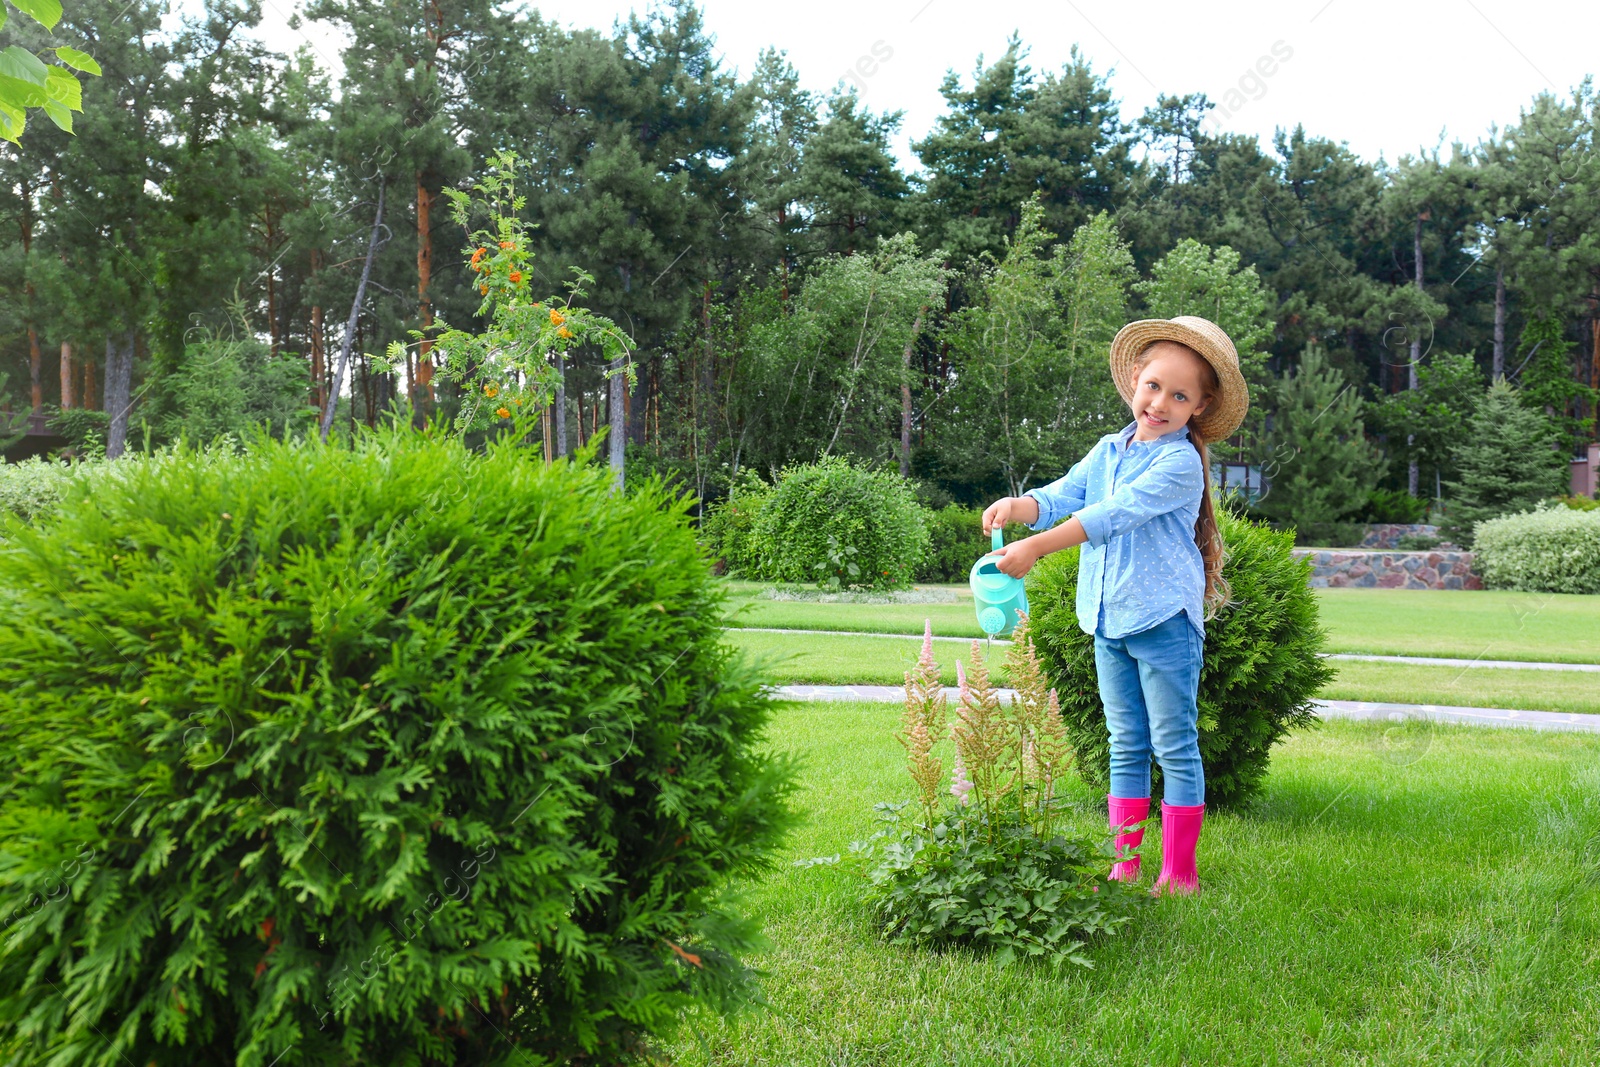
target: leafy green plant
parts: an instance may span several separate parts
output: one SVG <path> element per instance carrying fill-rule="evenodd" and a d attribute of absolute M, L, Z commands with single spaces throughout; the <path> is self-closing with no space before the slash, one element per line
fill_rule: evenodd
<path fill-rule="evenodd" d="M 787 768 L 762 742 L 771 702 L 722 640 L 720 593 L 695 542 L 682 499 L 648 480 L 620 496 L 590 452 L 553 466 L 504 441 L 473 452 L 452 435 L 380 428 L 342 447 L 258 438 L 244 452 L 179 450 L 110 465 L 36 526 L 0 518 L 0 831 L 6 846 L 0 869 L 0 1025 L 15 1059 L 67 1065 L 237 1063 L 301 1063 L 524 1064 L 633 1061 L 691 1004 L 732 1009 L 749 990 L 740 956 L 754 944 L 754 927 L 723 899 L 733 879 L 764 866 L 786 823 Z"/>
<path fill-rule="evenodd" d="M 73 71 L 95 76 L 101 76 L 101 67 L 89 53 L 67 46 L 56 46 L 39 55 L 14 43 L 0 50 L 0 137 L 19 146 L 29 110 L 42 109 L 55 125 L 69 134 L 73 133 L 72 112 L 82 112 L 82 86 Z M 48 30 L 54 29 L 64 13 L 60 0 L 11 0 L 11 6 Z M 0 28 L 8 21 L 7 5 L 0 1 Z M 57 64 L 47 63 L 44 56 L 53 53 Z"/>
<path fill-rule="evenodd" d="M 1473 543 L 1475 565 L 1487 588 L 1562 593 L 1600 593 L 1600 511 L 1574 509 L 1541 503 L 1536 510 L 1478 522 Z"/>
<path fill-rule="evenodd" d="M 751 533 L 758 577 L 766 580 L 797 583 L 814 582 L 825 587 L 864 588 L 898 588 L 909 584 L 929 540 L 922 512 L 906 482 L 891 472 L 866 470 L 834 455 L 816 463 L 786 469 L 758 513 Z"/>
<path fill-rule="evenodd" d="M 894 942 L 925 945 L 967 945 L 992 950 L 999 965 L 1033 958 L 1056 966 L 1094 966 L 1084 950 L 1093 941 L 1117 932 L 1146 896 L 1106 877 L 1113 858 L 1110 838 L 1098 843 L 1064 834 L 1057 786 L 1071 767 L 1071 752 L 1054 691 L 1049 690 L 1024 620 L 1009 651 L 1007 665 L 1017 696 L 1004 706 L 990 681 L 980 646 L 973 642 L 971 677 L 962 671 L 960 697 L 948 734 L 954 749 L 952 784 L 944 794 L 944 762 L 934 751 L 946 734 L 946 699 L 928 631 L 916 668 L 907 673 L 901 741 L 917 793 L 913 801 L 875 805 L 884 826 L 865 841 L 853 842 L 847 867 L 864 877 L 884 935 Z"/>
<path fill-rule="evenodd" d="M 1585 511 L 1600 509 L 1600 499 L 1574 495 L 1564 495 L 1556 498 L 1562 505 L 1572 510 Z"/>
<path fill-rule="evenodd" d="M 47 513 L 57 505 L 69 481 L 79 472 L 81 466 L 47 461 L 39 457 L 33 457 L 16 464 L 0 463 L 0 513 L 10 513 L 24 520 L 32 520 Z"/>
<path fill-rule="evenodd" d="M 915 580 L 925 582 L 965 582 L 974 562 L 991 549 L 991 539 L 982 532 L 981 520 L 982 510 L 951 504 L 936 510 L 924 510 L 923 519 L 929 534 L 929 545 L 915 571 Z M 1006 542 L 1025 536 L 1029 533 L 1021 524 L 1006 527 Z"/>
<path fill-rule="evenodd" d="M 516 191 L 517 156 L 503 151 L 491 159 L 483 176 L 466 191 L 447 187 L 442 191 L 451 202 L 452 218 L 471 234 L 464 254 L 482 300 L 476 314 L 489 322 L 481 334 L 450 327 L 441 317 L 427 330 L 411 331 L 416 346 L 427 345 L 440 375 L 461 385 L 466 394 L 455 423 L 463 431 L 510 424 L 525 433 L 551 400 L 561 377 L 560 364 L 567 352 L 583 346 L 598 352 L 611 367 L 606 375 L 623 374 L 631 388 L 636 378 L 631 361 L 632 341 L 613 321 L 581 305 L 593 277 L 575 268 L 565 296 L 534 299 L 531 288 L 533 255 L 524 218 L 525 197 Z M 377 366 L 386 373 L 405 367 L 407 346 L 395 340 Z"/>
<path fill-rule="evenodd" d="M 1404 490 L 1392 490 L 1377 488 L 1370 492 L 1362 518 L 1363 522 L 1381 524 L 1420 524 L 1428 513 L 1428 501 L 1412 496 Z"/>
<path fill-rule="evenodd" d="M 733 574 L 753 573 L 758 569 L 753 534 L 757 518 L 772 488 L 754 471 L 746 466 L 730 484 L 728 498 L 708 511 L 701 524 L 701 535 L 710 552 L 722 561 L 727 572 Z"/>
<path fill-rule="evenodd" d="M 1397 539 L 1396 546 L 1399 550 L 1410 551 L 1418 551 L 1435 549 L 1445 543 L 1443 539 L 1434 536 L 1418 534 L 1406 534 Z"/>
<path fill-rule="evenodd" d="M 1199 746 L 1205 770 L 1207 805 L 1236 806 L 1247 802 L 1259 789 L 1268 767 L 1272 747 L 1292 730 L 1313 725 L 1316 719 L 1311 700 L 1335 672 L 1319 655 L 1325 644 L 1316 598 L 1307 585 L 1311 562 L 1291 556 L 1292 536 L 1219 510 L 1218 519 L 1227 550 L 1223 570 L 1233 592 L 1230 604 L 1206 624 L 1205 659 L 1199 689 Z M 1075 606 L 1079 552 L 1070 549 L 1044 558 L 1029 575 L 1027 593 L 1034 612 L 1031 628 L 1047 673 L 1056 687 L 1080 776 L 1098 788 L 1109 788 L 1109 737 L 1096 679 L 1093 637 L 1079 627 Z"/>

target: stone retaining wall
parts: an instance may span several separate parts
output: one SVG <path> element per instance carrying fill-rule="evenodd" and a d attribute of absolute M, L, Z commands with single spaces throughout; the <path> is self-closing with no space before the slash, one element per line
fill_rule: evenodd
<path fill-rule="evenodd" d="M 1380 549 L 1393 550 L 1397 548 L 1399 539 L 1406 536 L 1416 536 L 1439 537 L 1438 526 L 1429 524 L 1366 524 L 1360 547 L 1364 549 Z"/>
<path fill-rule="evenodd" d="M 1294 549 L 1294 556 L 1310 556 L 1314 568 L 1309 583 L 1314 588 L 1366 587 L 1420 589 L 1483 589 L 1481 577 L 1472 570 L 1473 553 L 1460 551 L 1371 551 L 1324 549 Z"/>

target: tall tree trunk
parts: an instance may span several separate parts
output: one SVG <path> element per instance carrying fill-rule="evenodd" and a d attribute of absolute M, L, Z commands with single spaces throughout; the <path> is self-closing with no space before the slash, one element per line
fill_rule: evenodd
<path fill-rule="evenodd" d="M 32 198 L 32 187 L 25 177 L 20 184 L 20 213 L 21 242 L 24 259 L 26 312 L 25 318 L 29 347 L 30 391 L 31 411 L 35 416 L 42 411 L 43 399 L 41 377 L 42 359 L 33 312 L 36 291 L 32 280 L 30 257 L 33 225 Z"/>
<path fill-rule="evenodd" d="M 557 382 L 554 399 L 554 444 L 556 457 L 565 458 L 569 453 L 568 445 L 566 412 L 567 402 L 565 383 L 566 371 L 566 360 L 564 352 L 557 352 Z"/>
<path fill-rule="evenodd" d="M 575 392 L 578 438 L 578 444 L 581 449 L 586 442 L 584 407 L 584 390 L 580 388 Z"/>
<path fill-rule="evenodd" d="M 910 479 L 910 457 L 912 410 L 911 377 L 911 358 L 921 330 L 927 307 L 923 306 L 919 311 L 903 353 L 903 374 L 901 391 L 900 460 L 900 474 L 903 479 Z"/>
<path fill-rule="evenodd" d="M 627 429 L 626 410 L 627 384 L 625 375 L 626 359 L 625 355 L 619 355 L 609 363 L 610 375 L 608 379 L 608 461 L 613 474 L 615 491 L 621 492 L 624 488 L 624 464 Z"/>
<path fill-rule="evenodd" d="M 106 442 L 106 458 L 111 459 L 119 458 L 125 449 L 131 390 L 131 374 L 134 355 L 134 332 L 130 330 L 121 335 L 108 338 L 106 350 L 105 386 L 105 409 L 110 416 Z"/>
<path fill-rule="evenodd" d="M 1414 231 L 1414 282 L 1420 294 L 1424 288 L 1424 269 L 1422 245 L 1422 225 L 1424 213 L 1420 211 L 1416 215 Z M 1420 329 L 1411 337 L 1408 365 L 1408 389 L 1413 391 L 1419 388 L 1418 366 L 1421 356 Z M 1413 497 L 1417 496 L 1419 485 L 1419 465 L 1414 455 L 1408 463 L 1408 492 Z M 1414 443 L 1414 435 L 1408 434 L 1407 439 L 1408 449 Z"/>
<path fill-rule="evenodd" d="M 85 359 L 82 364 L 83 395 L 80 402 L 82 407 L 87 410 L 93 410 L 99 407 L 95 389 L 95 379 L 92 361 Z"/>
<path fill-rule="evenodd" d="M 334 416 L 338 397 L 343 385 L 343 381 L 360 312 L 379 242 L 379 235 L 382 228 L 386 183 L 384 176 L 380 175 L 376 212 L 369 238 L 369 245 L 355 296 L 346 325 L 330 391 L 321 417 L 320 434 L 322 440 L 326 441 Z"/>
<path fill-rule="evenodd" d="M 325 346 L 324 311 L 320 305 L 314 305 L 311 310 L 310 346 L 311 350 L 311 374 L 312 392 L 317 409 L 322 409 L 325 403 L 325 386 L 324 382 L 326 373 Z M 310 264 L 313 277 L 320 268 L 320 252 L 316 249 L 312 249 L 310 255 Z"/>
<path fill-rule="evenodd" d="M 62 341 L 60 349 L 60 370 L 61 398 L 60 407 L 64 410 L 70 409 L 75 406 L 72 353 L 72 346 L 70 341 Z"/>
<path fill-rule="evenodd" d="M 418 386 L 425 387 L 428 399 L 432 400 L 431 338 L 425 336 L 433 320 L 428 292 L 431 284 L 431 205 L 434 198 L 425 185 L 422 172 L 418 171 L 416 175 L 417 265 L 420 328 L 425 335 L 418 343 L 415 363 L 418 371 L 412 378 L 410 388 L 414 425 L 423 411 L 419 399 Z M 425 365 L 428 369 L 426 375 L 421 371 Z"/>
<path fill-rule="evenodd" d="M 1493 331 L 1492 381 L 1503 377 L 1505 372 L 1506 287 L 1505 282 L 1504 263 L 1497 266 L 1494 306 Z"/>

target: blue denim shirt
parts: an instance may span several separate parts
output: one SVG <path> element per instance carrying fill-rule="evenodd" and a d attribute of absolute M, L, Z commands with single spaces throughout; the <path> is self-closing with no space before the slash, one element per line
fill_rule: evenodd
<path fill-rule="evenodd" d="M 1190 442 L 1186 426 L 1150 442 L 1133 441 L 1134 423 L 1117 433 L 1107 435 L 1063 477 L 1049 485 L 1026 492 L 1038 503 L 1039 517 L 1032 530 L 1045 530 L 1068 516 L 1077 516 L 1089 538 L 1081 549 L 1075 608 L 1083 631 L 1111 639 L 1123 638 L 1161 624 L 1183 610 L 1203 638 L 1204 567 L 1202 555 L 1195 541 L 1195 527 L 1205 482 L 1200 455 Z"/>

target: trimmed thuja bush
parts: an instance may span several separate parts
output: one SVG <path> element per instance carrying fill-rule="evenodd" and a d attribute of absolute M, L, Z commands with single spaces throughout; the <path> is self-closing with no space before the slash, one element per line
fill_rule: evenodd
<path fill-rule="evenodd" d="M 835 455 L 811 464 L 786 469 L 756 515 L 750 541 L 760 579 L 793 583 L 813 583 L 832 588 L 898 588 L 909 584 L 929 540 L 922 513 L 909 485 L 895 473 L 862 469 Z"/>
<path fill-rule="evenodd" d="M 764 866 L 787 821 L 788 768 L 761 748 L 769 702 L 718 638 L 723 609 L 680 502 L 654 482 L 615 496 L 609 472 L 586 461 L 546 466 L 510 444 L 478 454 L 434 436 L 391 430 L 358 441 L 353 450 L 257 440 L 244 455 L 180 452 L 135 463 L 67 495 L 45 524 L 6 523 L 0 545 L 0 1019 L 9 1058 L 62 1065 L 539 1064 L 631 1061 L 688 1005 L 736 1005 L 754 929 L 724 903 L 731 879 Z"/>
<path fill-rule="evenodd" d="M 901 741 L 916 792 L 912 801 L 876 805 L 885 826 L 866 841 L 854 843 L 844 867 L 864 877 L 884 935 L 894 943 L 991 949 L 999 965 L 1032 958 L 1059 968 L 1068 964 L 1093 966 L 1084 949 L 1120 929 L 1148 895 L 1107 878 L 1113 858 L 1111 835 L 1097 841 L 1066 835 L 1059 786 L 1069 772 L 1073 755 L 1055 692 L 1050 689 L 1024 619 L 1010 646 L 1006 665 L 1017 696 L 1005 704 L 990 681 L 981 647 L 973 641 L 970 674 L 958 668 L 960 687 L 955 709 L 948 708 L 928 629 L 916 668 L 906 674 Z M 827 856 L 810 862 L 829 865 L 841 859 Z M 947 779 L 943 752 L 952 757 Z"/>
<path fill-rule="evenodd" d="M 1543 504 L 1536 510 L 1477 523 L 1474 540 L 1474 562 L 1488 588 L 1561 593 L 1600 593 L 1600 510 L 1581 510 Z"/>
<path fill-rule="evenodd" d="M 1315 722 L 1312 699 L 1334 673 L 1320 656 L 1326 637 L 1319 624 L 1316 599 L 1307 585 L 1311 562 L 1291 556 L 1293 533 L 1279 532 L 1219 510 L 1218 516 L 1227 549 L 1224 572 L 1233 592 L 1230 604 L 1206 624 L 1204 663 L 1199 689 L 1199 746 L 1205 770 L 1207 805 L 1232 806 L 1246 802 L 1258 789 L 1267 770 L 1271 747 L 1293 730 Z M 1044 558 L 1029 576 L 1027 594 L 1034 613 L 1032 627 L 1041 658 L 1058 692 L 1080 775 L 1095 788 L 1109 788 L 1109 734 L 1097 686 L 1093 637 L 1080 628 L 1075 608 L 1079 551 L 1070 549 Z M 1156 766 L 1153 777 L 1159 793 L 1160 771 Z"/>

